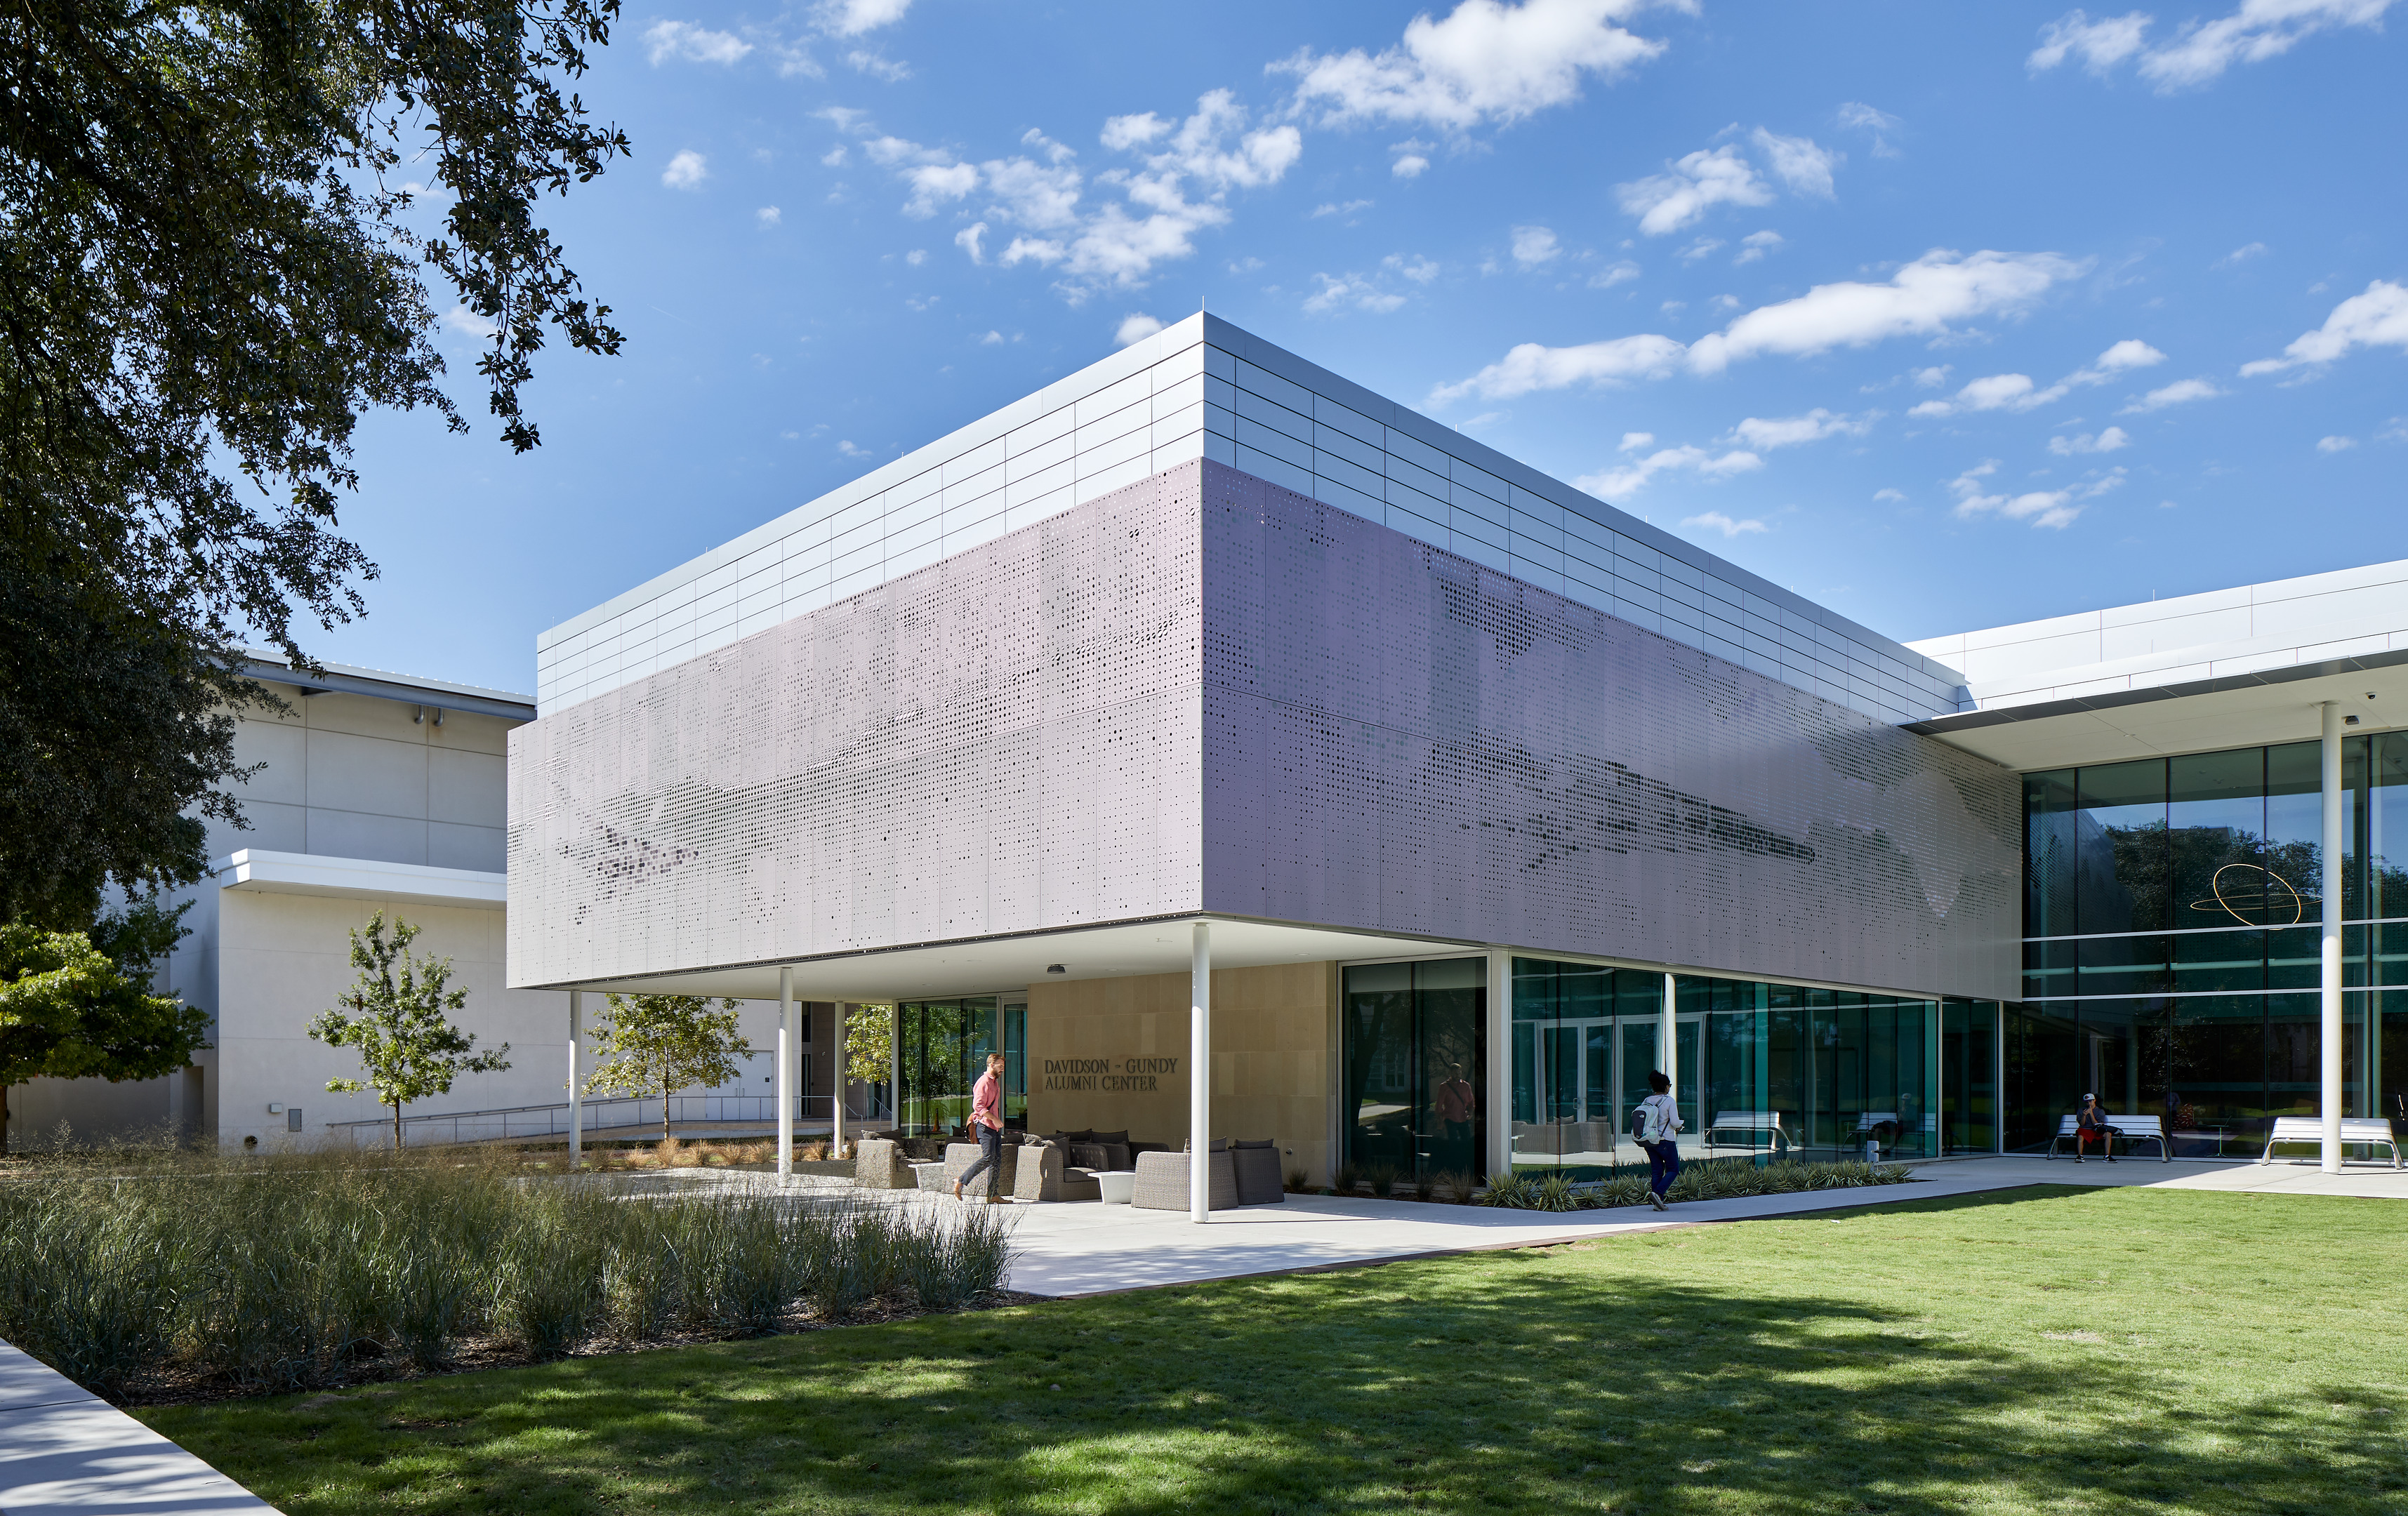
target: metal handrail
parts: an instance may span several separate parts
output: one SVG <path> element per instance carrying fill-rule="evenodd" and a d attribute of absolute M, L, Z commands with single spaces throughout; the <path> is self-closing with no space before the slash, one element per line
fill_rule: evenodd
<path fill-rule="evenodd" d="M 404 1143 L 454 1144 L 463 1142 L 568 1135 L 570 1103 L 565 1102 L 452 1113 L 405 1114 L 401 1121 Z M 773 1123 L 777 1116 L 777 1098 L 772 1095 L 677 1095 L 669 1097 L 668 1123 Z M 588 1133 L 663 1124 L 662 1099 L 658 1096 L 613 1096 L 584 1099 L 582 1127 Z M 327 1130 L 357 1138 L 369 1132 L 390 1132 L 394 1123 L 390 1117 L 326 1123 Z M 833 1119 L 832 1095 L 794 1096 L 797 1120 Z"/>

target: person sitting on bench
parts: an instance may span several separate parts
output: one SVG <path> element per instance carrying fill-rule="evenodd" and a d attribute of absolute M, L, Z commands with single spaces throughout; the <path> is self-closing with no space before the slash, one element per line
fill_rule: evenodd
<path fill-rule="evenodd" d="M 2100 1146 L 2110 1163 L 2116 1161 L 2113 1152 L 2113 1140 L 2123 1134 L 2109 1123 L 2107 1114 L 2100 1108 L 2095 1094 L 2086 1094 L 2077 1115 L 2077 1145 L 2076 1163 L 2081 1162 L 2088 1147 L 2095 1141 Z"/>

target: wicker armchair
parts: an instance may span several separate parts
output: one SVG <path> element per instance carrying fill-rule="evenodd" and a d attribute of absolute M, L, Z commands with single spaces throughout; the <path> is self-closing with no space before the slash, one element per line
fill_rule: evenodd
<path fill-rule="evenodd" d="M 1284 1187 L 1280 1151 L 1275 1138 L 1257 1141 L 1232 1141 L 1229 1148 L 1239 1205 L 1245 1206 L 1284 1203 Z"/>
<path fill-rule="evenodd" d="M 1100 1189 L 1090 1168 L 1067 1165 L 1064 1147 L 1051 1142 L 1033 1142 L 1020 1149 L 1012 1194 L 1015 1199 L 1036 1202 L 1101 1201 Z"/>
<path fill-rule="evenodd" d="M 1018 1145 L 1007 1142 L 1000 1149 L 999 1174 L 990 1181 L 988 1175 L 982 1175 L 973 1183 L 979 1194 L 1010 1195 L 1015 1194 L 1016 1168 L 1021 1151 Z M 980 1159 L 981 1148 L 975 1141 L 968 1143 L 952 1143 L 945 1149 L 941 1193 L 950 1195 L 955 1183 Z"/>
<path fill-rule="evenodd" d="M 1179 1210 L 1189 1209 L 1189 1153 L 1148 1152 L 1137 1155 L 1131 1204 L 1137 1208 Z M 1239 1202 L 1233 1156 L 1216 1140 L 1210 1154 L 1209 1209 L 1237 1209 Z"/>
<path fill-rule="evenodd" d="M 857 1188 L 875 1190 L 908 1190 L 916 1187 L 916 1175 L 906 1160 L 899 1143 L 887 1138 L 863 1138 L 857 1142 L 854 1183 Z"/>

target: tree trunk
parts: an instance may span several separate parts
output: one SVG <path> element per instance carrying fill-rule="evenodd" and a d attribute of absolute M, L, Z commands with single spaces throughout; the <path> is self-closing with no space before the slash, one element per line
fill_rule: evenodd
<path fill-rule="evenodd" d="M 391 1102 L 394 1113 L 394 1151 L 397 1155 L 402 1151 L 403 1144 L 402 1104 L 398 1101 Z"/>
<path fill-rule="evenodd" d="M 670 1087 L 668 1082 L 669 1071 L 666 1058 L 661 1074 L 661 1090 L 663 1101 L 663 1127 L 662 1132 L 663 1147 L 665 1151 L 671 1136 L 670 1123 Z"/>
<path fill-rule="evenodd" d="M 10 1086 L 0 1082 L 0 1159 L 8 1156 L 8 1137 L 7 1124 L 9 1117 L 8 1095 Z"/>

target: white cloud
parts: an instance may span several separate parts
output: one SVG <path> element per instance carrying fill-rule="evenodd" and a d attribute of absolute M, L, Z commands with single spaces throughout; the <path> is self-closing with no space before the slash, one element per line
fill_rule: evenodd
<path fill-rule="evenodd" d="M 1407 302 L 1405 296 L 1383 290 L 1373 281 L 1353 273 L 1341 278 L 1321 273 L 1314 276 L 1322 287 L 1303 302 L 1303 310 L 1320 315 L 1349 305 L 1375 314 L 1390 313 Z"/>
<path fill-rule="evenodd" d="M 1908 497 L 1905 493 L 1893 488 L 1885 488 L 1875 493 L 1872 498 L 1875 502 L 1899 503 L 1906 502 Z"/>
<path fill-rule="evenodd" d="M 1918 388 L 1936 388 L 1944 383 L 1954 366 L 1942 365 L 1914 370 L 1912 377 L 1914 383 Z"/>
<path fill-rule="evenodd" d="M 1736 520 L 1720 511 L 1709 511 L 1699 515 L 1683 519 L 1680 524 L 1684 527 L 1714 530 L 1720 532 L 1727 540 L 1749 533 L 1765 533 L 1768 529 L 1762 521 L 1756 519 Z"/>
<path fill-rule="evenodd" d="M 1760 260 L 1781 246 L 1784 239 L 1776 232 L 1766 230 L 1752 234 L 1742 239 L 1742 250 L 1733 261 L 1734 265 L 1742 265 Z"/>
<path fill-rule="evenodd" d="M 491 337 L 498 329 L 496 323 L 474 312 L 464 302 L 453 306 L 442 318 L 445 324 L 453 330 L 480 339 Z"/>
<path fill-rule="evenodd" d="M 1319 55 L 1305 48 L 1270 69 L 1297 77 L 1295 100 L 1298 110 L 1318 111 L 1325 125 L 1376 121 L 1428 125 L 1455 133 L 1511 122 L 1577 98 L 1584 74 L 1597 74 L 1611 82 L 1633 65 L 1658 55 L 1667 44 L 1637 36 L 1616 23 L 1644 7 L 1648 0 L 1527 0 L 1514 7 L 1489 0 L 1464 0 L 1442 21 L 1420 14 L 1406 26 L 1400 44 L 1372 55 L 1360 49 Z"/>
<path fill-rule="evenodd" d="M 904 260 L 908 265 L 915 267 L 920 266 L 924 264 L 927 256 L 925 250 L 915 249 L 910 250 L 904 255 Z"/>
<path fill-rule="evenodd" d="M 903 207 L 905 215 L 922 219 L 931 217 L 944 205 L 965 198 L 979 186 L 978 170 L 969 164 L 920 164 L 906 170 L 903 176 L 914 192 Z"/>
<path fill-rule="evenodd" d="M 957 231 L 953 238 L 955 245 L 965 250 L 974 265 L 982 265 L 985 262 L 982 240 L 988 230 L 988 224 L 982 221 Z"/>
<path fill-rule="evenodd" d="M 885 82 L 898 82 L 912 77 L 909 64 L 887 59 L 878 53 L 866 50 L 854 50 L 847 54 L 846 62 L 854 71 Z"/>
<path fill-rule="evenodd" d="M 1656 475 L 1670 470 L 1693 471 L 1712 481 L 1762 467 L 1762 460 L 1753 452 L 1734 450 L 1717 455 L 1693 445 L 1661 450 L 1629 464 L 1574 479 L 1575 486 L 1604 500 L 1628 496 L 1641 490 Z M 1631 446 L 1626 436 L 1626 451 Z"/>
<path fill-rule="evenodd" d="M 852 459 L 864 459 L 871 456 L 869 451 L 857 446 L 850 440 L 838 440 L 838 451 L 840 455 Z"/>
<path fill-rule="evenodd" d="M 2356 438 L 2345 436 L 2329 436 L 2319 439 L 2316 445 L 2317 451 L 2327 453 L 2336 453 L 2358 446 Z"/>
<path fill-rule="evenodd" d="M 1410 153 L 1399 157 L 1392 164 L 1392 174 L 1398 179 L 1412 179 L 1418 177 L 1429 167 L 1430 161 L 1425 156 Z"/>
<path fill-rule="evenodd" d="M 1356 199 L 1344 202 L 1326 202 L 1315 207 L 1307 219 L 1319 219 L 1325 217 L 1350 216 L 1371 206 L 1373 202 L 1368 199 Z"/>
<path fill-rule="evenodd" d="M 710 30 L 696 24 L 664 19 L 648 29 L 643 36 L 649 62 L 655 67 L 672 59 L 698 63 L 734 64 L 752 50 L 752 45 L 730 33 Z"/>
<path fill-rule="evenodd" d="M 1903 124 L 1900 119 L 1860 102 L 1845 102 L 1838 108 L 1837 119 L 1842 128 L 1870 132 L 1873 137 L 1872 154 L 1877 157 L 1898 157 L 1899 152 L 1887 141 L 1887 135 L 1899 129 Z"/>
<path fill-rule="evenodd" d="M 1806 356 L 1842 347 L 1860 347 L 1899 336 L 1935 336 L 1950 332 L 1952 322 L 2020 309 L 2090 265 L 2052 253 L 2006 253 L 1985 250 L 1968 256 L 1937 250 L 1906 265 L 1886 283 L 1847 282 L 1815 286 L 1803 295 L 1750 311 L 1689 347 L 1661 335 L 1635 336 L 1558 349 L 1526 342 L 1465 380 L 1433 391 L 1434 405 L 1475 393 L 1492 400 L 1581 383 L 1663 377 L 1683 367 L 1698 374 L 1719 374 L 1733 362 L 1768 354 Z"/>
<path fill-rule="evenodd" d="M 2210 266 L 2216 267 L 2226 267 L 2236 266 L 2265 254 L 2269 251 L 2268 246 L 2261 241 L 2254 241 L 2234 250 Z"/>
<path fill-rule="evenodd" d="M 2140 50 L 2152 18 L 2137 11 L 2119 17 L 2091 21 L 2084 10 L 2077 9 L 2041 28 L 2042 44 L 2027 59 L 2027 68 L 2035 73 L 2053 69 L 2072 57 L 2079 57 L 2089 71 L 2102 76 L 2114 66 Z"/>
<path fill-rule="evenodd" d="M 910 7 L 910 0 L 831 0 L 818 8 L 822 25 L 836 35 L 845 36 L 859 36 L 883 27 L 902 19 Z"/>
<path fill-rule="evenodd" d="M 1645 432 L 1628 432 L 1624 435 L 1618 451 L 1630 451 L 1651 446 L 1656 440 L 1654 434 Z"/>
<path fill-rule="evenodd" d="M 1795 193 L 1831 199 L 1834 193 L 1832 172 L 1842 156 L 1818 146 L 1811 138 L 1780 136 L 1760 126 L 1753 132 L 1751 139 L 1770 162 L 1772 172 Z"/>
<path fill-rule="evenodd" d="M 2154 18 L 2138 11 L 2093 21 L 2078 8 L 2042 29 L 2042 44 L 2026 61 L 2030 71 L 2042 72 L 2078 56 L 2090 72 L 2103 77 L 2124 61 L 2136 59 L 2137 71 L 2164 93 L 2213 82 L 2236 64 L 2255 64 L 2282 55 L 2308 36 L 2334 28 L 2353 26 L 2377 30 L 2394 0 L 2243 0 L 2232 13 L 2206 22 L 2186 22 L 2165 46 L 2151 48 L 2144 41 Z"/>
<path fill-rule="evenodd" d="M 1140 312 L 1128 315 L 1118 323 L 1113 336 L 1116 347 L 1125 347 L 1154 335 L 1163 329 L 1164 323 L 1154 316 Z"/>
<path fill-rule="evenodd" d="M 1996 459 L 1976 465 L 1949 482 L 1948 487 L 1958 498 L 1954 513 L 1966 520 L 1992 514 L 2010 520 L 2029 521 L 2034 527 L 2062 529 L 2082 513 L 2086 502 L 2123 484 L 2126 475 L 2120 466 L 2078 485 L 2057 490 L 2009 495 L 2003 492 L 1985 493 L 1986 480 L 1999 469 Z"/>
<path fill-rule="evenodd" d="M 780 225 L 781 222 L 781 213 L 779 207 L 774 206 L 761 207 L 755 211 L 756 221 L 759 227 L 766 230 Z"/>
<path fill-rule="evenodd" d="M 2336 307 L 2321 327 L 2304 334 L 2286 347 L 2282 357 L 2256 361 L 2243 365 L 2239 372 L 2245 377 L 2278 372 L 2303 365 L 2322 365 L 2338 359 L 2358 346 L 2392 346 L 2408 351 L 2408 287 L 2377 279 L 2361 293 L 2348 298 Z"/>
<path fill-rule="evenodd" d="M 1516 264 L 1526 269 L 1538 267 L 1558 257 L 1561 251 L 1556 235 L 1550 229 L 1542 226 L 1526 225 L 1512 228 L 1512 254 Z"/>
<path fill-rule="evenodd" d="M 2377 440 L 2390 442 L 2408 442 L 2408 417 L 2390 418 L 2384 430 L 2377 434 Z"/>
<path fill-rule="evenodd" d="M 981 345 L 1000 345 L 1004 343 L 1005 339 L 998 330 L 991 330 L 978 339 Z"/>
<path fill-rule="evenodd" d="M 1427 258 L 1417 255 L 1410 260 L 1401 254 L 1392 254 L 1383 260 L 1383 265 L 1417 283 L 1427 284 L 1440 272 L 1440 265 Z"/>
<path fill-rule="evenodd" d="M 2112 452 L 2129 445 L 2129 436 L 2119 427 L 2110 426 L 2094 436 L 2086 433 L 2072 436 L 2059 436 L 2049 438 L 2048 449 L 2054 455 L 2066 456 Z"/>
<path fill-rule="evenodd" d="M 2165 362 L 2165 354 L 2139 339 L 2125 339 L 2111 346 L 2091 364 L 2068 375 L 2047 389 L 2037 389 L 2029 377 L 2019 373 L 1990 376 L 1969 382 L 1953 399 L 1927 401 L 1911 408 L 1910 416 L 1941 417 L 1961 412 L 2002 409 L 2028 411 L 2061 399 L 2074 388 L 2098 385 L 2119 374 Z"/>
<path fill-rule="evenodd" d="M 2184 403 L 2220 396 L 2225 393 L 2211 382 L 2200 378 L 2177 381 L 2149 392 L 2124 408 L 2118 414 L 2143 414 Z"/>
<path fill-rule="evenodd" d="M 1670 165 L 1670 172 L 1618 186 L 1617 193 L 1623 210 L 1640 218 L 1640 232 L 1650 236 L 1670 234 L 1697 221 L 1717 203 L 1762 207 L 1773 201 L 1772 193 L 1736 146 L 1694 151 Z"/>
<path fill-rule="evenodd" d="M 1834 436 L 1864 436 L 1870 429 L 1876 416 L 1853 417 L 1818 408 L 1801 416 L 1776 419 L 1746 418 L 1733 428 L 1733 438 L 1752 449 L 1766 451 L 1820 440 Z"/>
<path fill-rule="evenodd" d="M 1690 245 L 1680 250 L 1678 255 L 1684 263 L 1695 263 L 1712 254 L 1727 245 L 1721 238 L 1699 237 Z"/>
<path fill-rule="evenodd" d="M 1620 260 L 1593 274 L 1588 281 L 1590 287 L 1599 289 L 1610 288 L 1619 283 L 1638 279 L 1642 272 L 1639 265 L 1627 260 Z"/>
<path fill-rule="evenodd" d="M 845 165 L 848 160 L 848 149 L 840 144 L 821 156 L 820 162 L 824 166 L 841 167 Z"/>
<path fill-rule="evenodd" d="M 664 186 L 679 190 L 696 190 L 708 177 L 707 160 L 703 154 L 685 149 L 675 154 L 661 175 L 661 181 Z"/>

